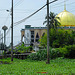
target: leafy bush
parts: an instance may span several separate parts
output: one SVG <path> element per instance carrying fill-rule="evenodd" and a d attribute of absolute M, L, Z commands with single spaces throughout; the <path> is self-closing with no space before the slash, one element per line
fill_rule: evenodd
<path fill-rule="evenodd" d="M 29 56 L 30 59 L 33 60 L 46 60 L 47 56 L 47 50 L 39 50 L 38 52 L 34 53 L 33 53 L 30 55 Z"/>
<path fill-rule="evenodd" d="M 56 48 L 55 47 L 56 51 L 60 52 L 58 54 L 58 56 L 63 57 L 64 57 L 64 55 L 69 53 L 69 52 L 65 47 L 63 48 L 59 47 L 61 48 Z"/>
<path fill-rule="evenodd" d="M 57 48 L 62 47 L 62 49 L 65 45 L 69 46 L 67 45 L 71 45 L 75 44 L 75 31 L 69 30 L 60 29 L 54 30 L 56 29 L 50 29 L 50 37 L 49 35 L 50 39 L 50 46 L 53 48 Z M 45 35 L 39 40 L 41 45 L 42 46 L 46 47 L 47 43 L 47 34 L 45 32 Z"/>
<path fill-rule="evenodd" d="M 73 45 L 65 46 L 65 47 L 69 52 L 65 54 L 65 57 L 70 58 L 75 58 L 75 44 Z"/>
<path fill-rule="evenodd" d="M 62 48 L 55 48 L 57 52 L 58 50 L 59 54 L 58 56 L 61 56 L 62 58 L 62 56 L 66 58 L 75 58 L 75 44 L 73 45 L 66 46 Z"/>
<path fill-rule="evenodd" d="M 23 42 L 20 46 L 16 47 L 17 48 L 13 50 L 14 55 L 15 53 L 18 54 L 19 54 L 32 51 L 32 46 L 27 46 L 29 47 L 24 46 L 24 44 Z M 9 52 L 8 50 L 7 54 L 11 54 L 11 49 L 9 49 Z"/>
<path fill-rule="evenodd" d="M 53 48 L 50 50 L 50 58 L 53 59 L 59 57 L 59 51 L 57 49 Z"/>
<path fill-rule="evenodd" d="M 34 53 L 33 53 L 27 57 L 30 58 L 32 60 L 46 60 L 47 58 L 47 50 L 39 50 L 38 52 Z M 49 53 L 50 53 L 50 57 L 51 59 L 59 57 L 59 53 L 58 50 L 57 50 L 53 48 L 53 50 L 51 47 Z"/>
<path fill-rule="evenodd" d="M 50 53 L 49 51 L 50 55 L 50 58 L 53 59 L 59 57 L 64 57 L 71 58 L 75 58 L 75 45 L 68 45 L 70 46 L 66 46 L 62 48 L 61 47 L 59 48 L 50 48 Z M 46 60 L 47 58 L 47 50 L 39 50 L 38 52 L 34 53 L 32 53 L 32 54 L 28 56 L 31 60 Z"/>
<path fill-rule="evenodd" d="M 21 53 L 30 52 L 32 47 L 33 46 L 29 46 L 27 47 L 23 45 L 16 47 L 17 49 L 17 53 Z"/>

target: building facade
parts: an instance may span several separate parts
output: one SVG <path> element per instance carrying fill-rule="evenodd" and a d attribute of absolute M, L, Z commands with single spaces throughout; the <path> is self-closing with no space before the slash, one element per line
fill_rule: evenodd
<path fill-rule="evenodd" d="M 32 48 L 36 51 L 40 49 L 38 47 L 39 45 L 39 39 L 43 36 L 44 36 L 45 33 L 47 33 L 47 27 L 31 27 L 31 25 L 25 25 L 25 29 L 22 29 L 21 32 L 21 42 L 24 42 L 26 46 L 30 46 L 30 45 L 34 47 Z M 71 29 L 75 31 L 75 15 L 74 15 L 66 10 L 65 8 L 64 11 L 63 11 L 56 16 L 57 17 L 59 17 L 59 19 L 57 19 L 60 23 L 61 24 L 59 28 L 58 26 L 58 29 L 62 28 L 68 30 L 66 29 Z"/>
<path fill-rule="evenodd" d="M 40 46 L 39 39 L 44 36 L 45 33 L 47 33 L 47 27 L 31 27 L 31 25 L 25 25 L 25 29 L 22 29 L 21 32 L 21 42 L 24 42 L 25 44 L 25 46 L 33 46 L 33 50 L 38 51 L 39 49 L 39 44 Z M 70 29 L 75 30 L 75 27 L 69 27 L 71 26 L 67 27 L 66 26 L 62 27 L 58 27 L 58 29 L 62 28 L 68 30 L 66 29 Z"/>
<path fill-rule="evenodd" d="M 46 32 L 47 28 L 48 27 L 31 27 L 31 25 L 25 25 L 25 29 L 22 29 L 21 32 L 21 42 L 24 42 L 26 46 L 33 46 L 33 48 L 35 51 L 39 50 L 38 46 L 39 48 L 39 40 L 43 35 L 44 37 L 44 35 L 47 31 Z M 23 39 L 24 39 L 24 40 L 23 41 Z"/>

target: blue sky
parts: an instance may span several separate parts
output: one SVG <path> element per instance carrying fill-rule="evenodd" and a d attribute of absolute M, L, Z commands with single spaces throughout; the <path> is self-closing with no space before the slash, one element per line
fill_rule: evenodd
<path fill-rule="evenodd" d="M 25 18 L 37 10 L 44 5 L 45 5 L 47 0 L 14 0 L 14 23 L 24 18 Z M 43 25 L 44 19 L 45 21 L 46 11 L 46 7 L 40 11 L 36 14 L 24 22 L 14 27 L 14 45 L 20 42 L 21 38 L 21 35 L 20 30 L 26 26 L 24 25 L 31 25 L 36 27 L 39 26 L 46 26 L 44 25 Z M 11 12 L 7 12 L 6 10 L 10 10 L 11 8 L 11 0 L 0 0 L 0 29 L 3 34 L 2 26 L 6 25 L 8 28 L 10 27 L 11 23 L 11 14 L 10 16 Z M 58 0 L 58 1 L 50 5 L 50 11 L 55 13 L 56 14 L 57 14 L 63 11 L 64 9 L 64 0 Z M 68 11 L 74 14 L 75 16 L 75 7 L 74 9 L 75 5 L 75 0 L 66 0 L 66 7 L 67 11 Z M 7 39 L 6 43 L 9 45 L 11 41 L 11 30 L 7 35 Z M 48 1 L 52 1 L 54 0 L 50 0 Z"/>

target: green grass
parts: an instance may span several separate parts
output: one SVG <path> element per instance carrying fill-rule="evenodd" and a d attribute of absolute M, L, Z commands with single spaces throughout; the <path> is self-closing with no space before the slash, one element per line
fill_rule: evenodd
<path fill-rule="evenodd" d="M 32 61 L 28 59 L 23 60 L 19 59 L 15 59 L 15 57 L 13 62 L 9 61 L 12 59 L 8 58 L 6 59 L 0 59 L 0 61 L 8 61 L 11 63 L 9 64 L 0 64 L 0 75 L 75 75 L 75 59 L 66 59 L 60 58 L 52 60 L 51 59 L 51 63 L 50 64 L 46 64 L 46 61 Z M 36 73 L 39 72 L 48 72 L 46 74 L 40 73 Z"/>

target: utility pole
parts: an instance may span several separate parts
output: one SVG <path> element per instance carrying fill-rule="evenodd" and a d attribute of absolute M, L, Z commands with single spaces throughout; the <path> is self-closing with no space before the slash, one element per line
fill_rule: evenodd
<path fill-rule="evenodd" d="M 13 0 L 12 0 L 12 4 L 11 11 L 11 61 L 13 61 Z"/>
<path fill-rule="evenodd" d="M 49 55 L 50 57 L 49 52 L 49 0 L 47 0 L 47 60 L 46 64 L 50 64 L 50 58 Z"/>

